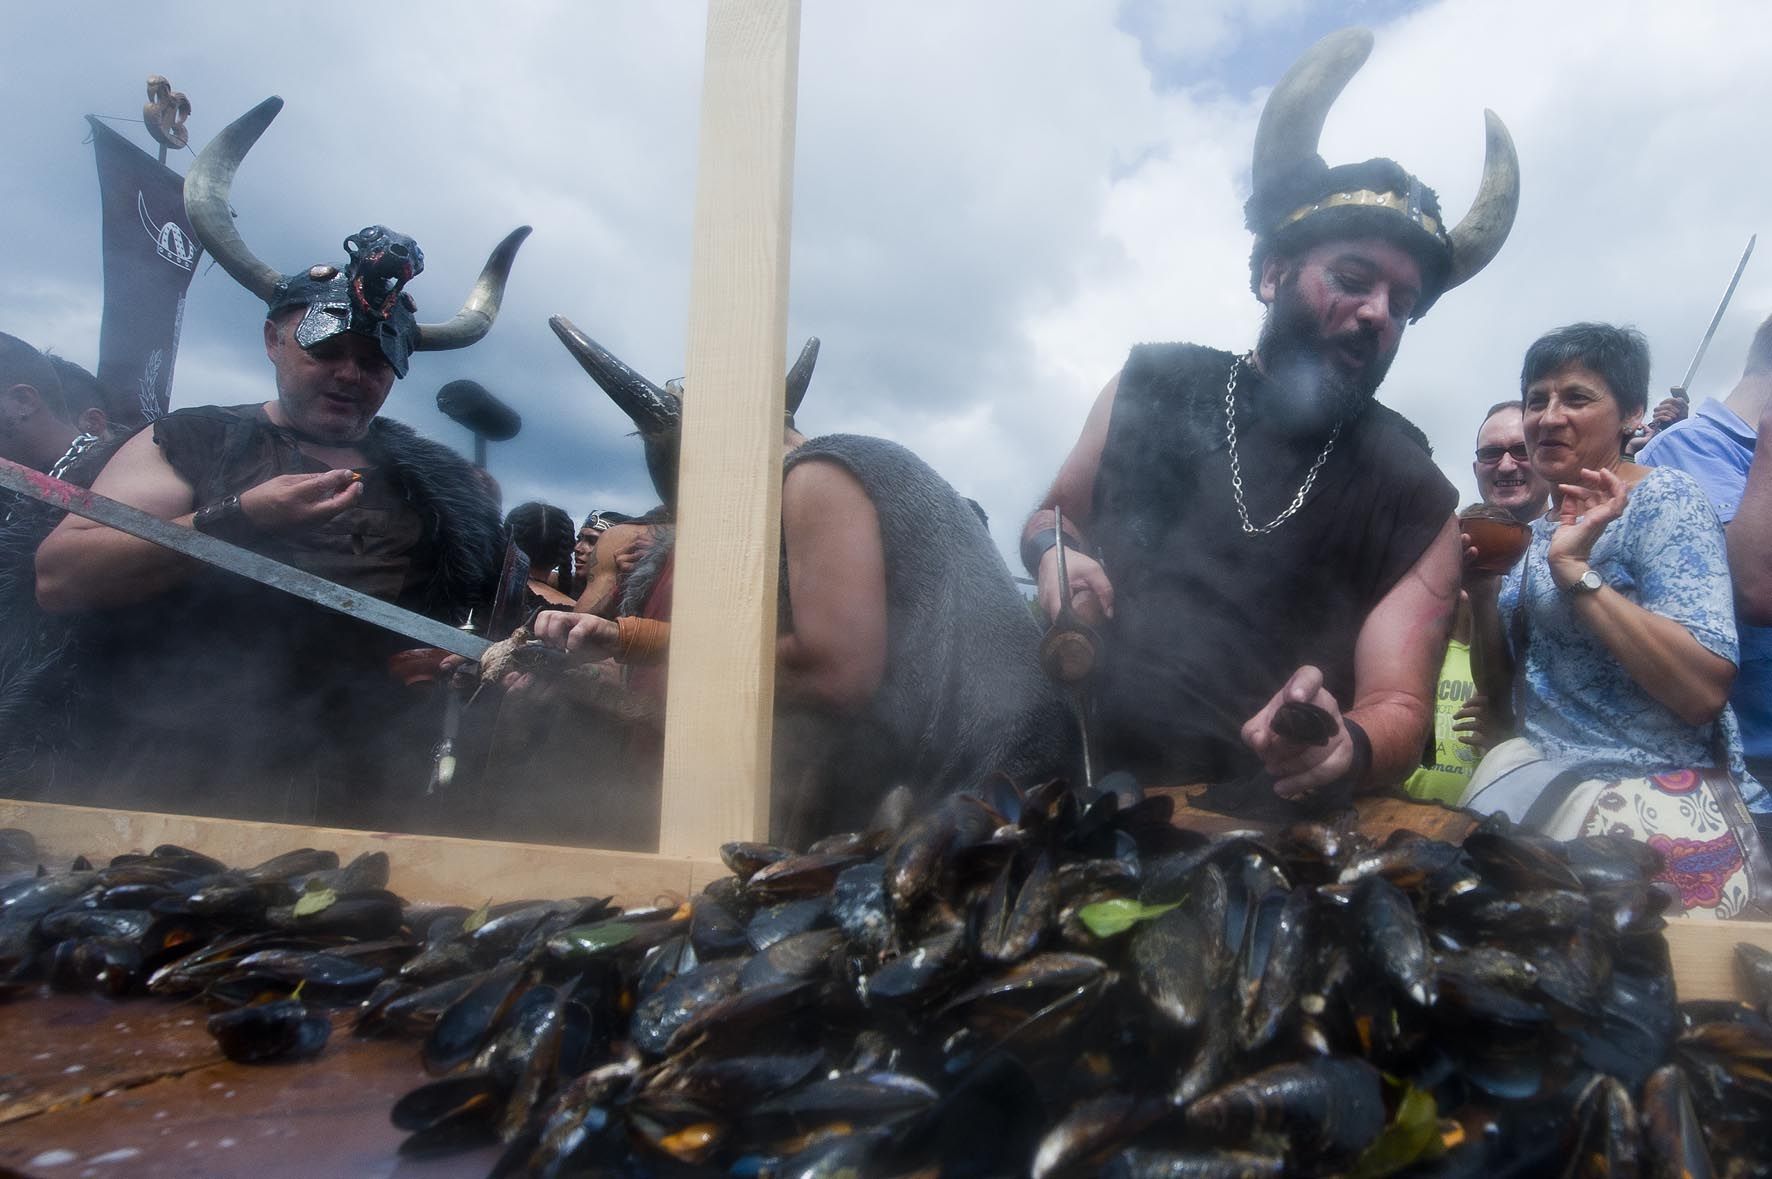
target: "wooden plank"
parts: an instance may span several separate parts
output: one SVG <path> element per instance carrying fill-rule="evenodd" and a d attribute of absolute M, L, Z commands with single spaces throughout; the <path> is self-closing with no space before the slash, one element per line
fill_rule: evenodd
<path fill-rule="evenodd" d="M 396 1154 L 405 1135 L 389 1123 L 389 1112 L 397 1098 L 426 1081 L 416 1040 L 358 1040 L 348 1033 L 349 1014 L 336 1015 L 333 1035 L 319 1057 L 305 1062 L 244 1066 L 222 1060 L 205 1028 L 206 1011 L 198 1004 L 148 1000 L 113 1001 L 87 996 L 50 995 L 0 1006 L 0 1042 L 8 1046 L 0 1096 L 0 1173 L 8 1175 L 203 1179 L 243 1175 L 266 1179 L 399 1174 L 414 1179 L 466 1179 L 487 1174 L 500 1152 L 495 1145 L 421 1162 Z"/>
<path fill-rule="evenodd" d="M 1735 945 L 1739 942 L 1748 942 L 1772 952 L 1772 922 L 1740 920 L 1719 921 L 1696 918 L 1675 918 L 1668 921 L 1666 936 L 1676 978 L 1677 992 L 1681 1000 L 1704 999 L 1740 1000 L 1759 1003 L 1742 984 L 1735 967 Z"/>
<path fill-rule="evenodd" d="M 47 863 L 59 866 L 82 853 L 97 862 L 120 853 L 173 842 L 237 865 L 250 865 L 294 848 L 309 846 L 337 851 L 345 860 L 367 851 L 386 851 L 392 862 L 392 888 L 411 901 L 476 905 L 483 901 L 613 894 L 626 907 L 679 903 L 689 895 L 695 872 L 726 874 L 717 860 L 708 865 L 683 857 L 522 843 L 313 827 L 135 811 L 121 811 L 0 799 L 0 827 L 19 827 L 33 834 Z"/>
<path fill-rule="evenodd" d="M 776 624 L 789 235 L 799 23 L 799 0 L 710 0 L 702 104 L 683 436 L 678 484 L 678 532 L 661 810 L 661 854 L 712 859 L 723 841 L 767 834 Z"/>

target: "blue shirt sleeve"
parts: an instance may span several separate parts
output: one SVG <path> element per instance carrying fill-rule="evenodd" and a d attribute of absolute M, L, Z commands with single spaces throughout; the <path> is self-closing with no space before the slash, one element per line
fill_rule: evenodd
<path fill-rule="evenodd" d="M 1725 524 L 1733 519 L 1745 487 L 1747 466 L 1751 461 L 1751 451 L 1744 455 L 1741 446 L 1706 419 L 1690 418 L 1662 431 L 1645 446 L 1636 458 L 1644 466 L 1669 468 L 1683 472 L 1692 477 L 1712 504 L 1720 520 Z"/>
<path fill-rule="evenodd" d="M 1739 665 L 1738 640 L 1723 529 L 1697 481 L 1677 470 L 1661 469 L 1638 483 L 1631 491 L 1628 509 L 1630 527 L 1626 531 L 1626 567 L 1635 584 L 1635 601 L 1644 608 L 1680 623 L 1708 650 Z"/>

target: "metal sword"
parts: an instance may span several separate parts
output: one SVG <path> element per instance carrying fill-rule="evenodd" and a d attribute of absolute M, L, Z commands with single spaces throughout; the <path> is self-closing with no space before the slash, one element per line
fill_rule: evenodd
<path fill-rule="evenodd" d="M 480 636 L 402 608 L 189 528 L 173 524 L 133 507 L 27 467 L 0 458 L 0 487 L 131 535 L 301 599 L 478 662 L 491 643 Z"/>
<path fill-rule="evenodd" d="M 1076 615 L 1071 602 L 1061 509 L 1054 508 L 1060 605 L 1059 610 L 1041 644 L 1040 661 L 1048 676 L 1064 688 L 1078 725 L 1082 747 L 1084 783 L 1090 794 L 1094 792 L 1093 758 L 1089 714 L 1090 705 L 1089 684 L 1097 669 L 1101 651 L 1099 639 L 1095 632 Z"/>
<path fill-rule="evenodd" d="M 1741 256 L 1713 317 L 1681 382 L 1670 390 L 1670 394 L 1682 400 L 1687 400 L 1687 392 L 1718 326 L 1730 302 L 1755 246 L 1758 234 L 1751 236 Z"/>

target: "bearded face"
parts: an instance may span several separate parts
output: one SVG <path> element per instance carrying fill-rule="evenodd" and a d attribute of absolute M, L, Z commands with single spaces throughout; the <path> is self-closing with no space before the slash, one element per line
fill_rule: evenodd
<path fill-rule="evenodd" d="M 1386 376 L 1419 291 L 1419 268 L 1410 256 L 1382 241 L 1328 244 L 1313 249 L 1275 271 L 1270 302 L 1258 345 L 1263 370 L 1275 387 L 1272 394 L 1278 402 L 1275 423 L 1293 433 L 1318 433 L 1360 412 Z"/>

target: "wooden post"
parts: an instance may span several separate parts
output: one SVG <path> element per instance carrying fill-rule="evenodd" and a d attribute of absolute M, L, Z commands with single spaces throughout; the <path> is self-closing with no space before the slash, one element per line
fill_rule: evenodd
<path fill-rule="evenodd" d="M 678 527 L 661 811 L 661 855 L 709 858 L 727 841 L 767 835 L 777 599 L 789 235 L 800 0 L 710 0 L 704 73 L 683 434 L 678 489 Z"/>

